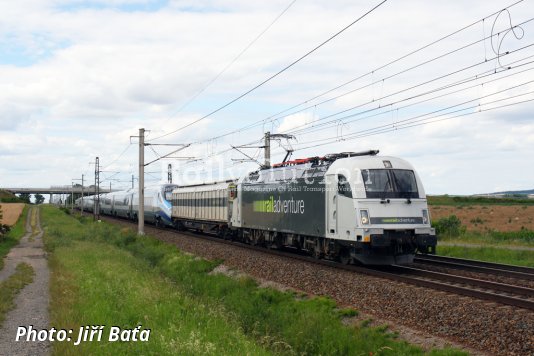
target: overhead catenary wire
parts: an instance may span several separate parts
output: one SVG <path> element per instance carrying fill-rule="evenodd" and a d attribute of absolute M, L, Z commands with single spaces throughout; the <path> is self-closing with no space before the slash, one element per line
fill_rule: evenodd
<path fill-rule="evenodd" d="M 533 43 L 503 54 L 498 54 L 493 57 L 462 68 L 458 70 L 448 73 L 420 83 L 416 85 L 409 87 L 379 98 L 371 100 L 367 102 L 347 109 L 323 118 L 320 120 L 347 112 L 368 104 L 373 103 L 398 94 L 445 78 L 459 73 L 487 63 L 488 61 L 499 60 L 501 57 L 509 55 L 534 46 L 534 43 Z M 355 89 L 315 105 L 320 105 L 340 98 L 358 91 L 372 86 L 385 80 L 406 72 L 407 70 L 402 71 L 394 74 L 382 79 Z M 414 67 L 410 68 L 413 69 L 432 61 L 443 56 L 439 56 Z M 293 115 L 299 112 L 312 108 L 314 106 L 311 106 L 289 114 Z M 534 20 L 534 18 L 531 18 L 525 22 L 530 22 Z M 449 54 L 458 51 L 456 50 L 452 50 Z M 481 40 L 469 44 L 479 43 Z M 306 126 L 307 124 L 300 126 Z"/>
<path fill-rule="evenodd" d="M 470 28 L 481 22 L 490 18 L 504 11 L 500 9 L 481 19 L 471 23 L 457 30 L 414 50 L 403 55 L 389 62 L 333 88 L 319 94 L 311 98 L 255 122 L 235 130 L 209 138 L 194 142 L 193 144 L 198 144 L 212 140 L 218 139 L 256 127 L 263 125 L 270 120 L 274 120 L 281 115 L 286 113 L 298 107 L 309 103 L 347 85 L 371 75 L 387 67 L 426 49 L 457 34 Z M 334 98 L 311 105 L 307 107 L 283 116 L 291 115 L 323 104 L 342 97 L 343 96 L 336 96 Z M 519 0 L 507 6 L 505 9 L 509 9 L 523 2 L 525 0 Z M 493 33 L 493 36 L 484 36 L 485 39 L 500 35 L 497 33 Z M 390 78 L 384 78 L 378 81 L 375 81 L 372 85 L 384 80 L 389 79 Z M 478 40 L 470 44 L 474 45 L 482 41 Z M 407 72 L 405 71 L 393 75 L 392 77 Z M 456 51 L 452 51 L 447 54 L 453 54 Z M 527 22 L 524 22 L 515 26 L 519 26 Z M 438 59 L 439 57 L 433 59 Z"/>
<path fill-rule="evenodd" d="M 294 151 L 301 151 L 305 149 L 322 146 L 333 143 L 352 139 L 352 136 L 359 135 L 355 138 L 362 137 L 361 134 L 369 135 L 373 133 L 376 134 L 395 130 L 406 125 L 410 125 L 411 128 L 415 122 L 433 119 L 445 115 L 449 115 L 452 113 L 459 112 L 471 109 L 480 108 L 479 104 L 465 108 L 459 109 L 452 112 L 448 112 L 428 118 L 424 117 L 460 106 L 471 102 L 475 102 L 495 95 L 504 93 L 509 90 L 515 89 L 533 83 L 534 79 L 526 82 L 497 91 L 493 93 L 482 96 L 450 106 L 405 119 L 396 121 L 390 124 L 381 125 L 363 130 L 361 130 L 351 134 L 345 135 L 343 139 L 339 139 L 339 137 L 335 136 L 322 139 L 316 139 L 312 141 L 307 141 L 296 144 Z M 509 97 L 499 99 L 489 102 L 483 104 L 488 105 L 494 103 L 534 93 L 532 92 L 528 92 Z M 314 143 L 313 145 L 302 147 L 298 146 Z M 478 112 L 488 111 L 486 110 L 480 110 Z M 507 108 L 508 105 L 502 106 Z M 533 68 L 528 69 L 532 70 Z"/>
<path fill-rule="evenodd" d="M 512 89 L 532 83 L 534 80 L 523 83 L 520 85 L 508 88 L 480 97 L 444 108 L 420 115 L 386 124 L 358 131 L 347 135 L 342 139 L 331 137 L 323 139 L 319 139 L 312 141 L 299 143 L 302 145 L 318 142 L 323 142 L 308 146 L 296 148 L 295 151 L 317 147 L 335 142 L 348 140 L 354 138 L 358 138 L 360 134 L 377 133 L 398 129 L 406 125 L 412 125 L 409 127 L 413 127 L 413 124 L 447 115 L 453 114 L 459 112 L 479 108 L 479 111 L 473 111 L 472 113 L 487 111 L 480 108 L 480 104 L 475 105 L 440 114 L 429 118 L 423 118 L 426 116 L 430 115 L 466 104 L 467 103 L 480 100 L 488 97 L 502 93 L 508 90 Z M 527 95 L 533 94 L 534 90 L 529 92 L 523 93 L 508 97 L 494 100 L 483 104 L 483 105 L 487 105 Z"/>
<path fill-rule="evenodd" d="M 420 93 L 416 94 L 368 109 L 347 115 L 342 117 L 319 123 L 318 122 L 346 112 L 345 110 L 328 115 L 311 122 L 307 125 L 303 125 L 283 131 L 283 133 L 290 133 L 294 135 L 313 132 L 323 129 L 329 125 L 351 118 L 372 112 L 381 110 L 408 101 L 448 89 L 474 81 L 476 81 L 503 73 L 508 72 L 513 69 L 517 69 L 530 64 L 534 63 L 534 61 L 530 61 L 513 67 L 509 67 L 498 70 L 491 70 L 476 74 L 465 79 Z M 528 72 L 534 68 L 529 68 L 521 71 L 498 78 L 490 80 L 440 95 L 386 111 L 380 112 L 376 114 L 353 120 L 347 122 L 359 121 L 394 110 L 397 110 L 423 103 L 433 99 L 440 98 L 463 91 L 504 79 L 509 78 L 518 74 Z M 371 101 L 352 108 L 354 109 L 359 108 L 376 102 Z M 533 58 L 534 55 L 521 59 L 521 61 L 526 59 Z M 384 95 L 381 99 L 387 98 Z"/>
<path fill-rule="evenodd" d="M 507 107 L 523 104 L 534 101 L 534 98 L 516 102 L 485 109 L 481 109 L 477 111 L 474 111 L 453 116 L 429 121 L 415 123 L 411 123 L 403 124 L 403 126 L 393 127 L 379 131 L 372 132 L 367 134 L 363 134 L 359 136 L 355 136 L 342 140 L 344 141 L 371 136 L 394 131 L 430 124 L 438 122 L 445 121 L 457 118 L 477 114 L 483 112 L 491 111 L 501 109 Z M 331 143 L 326 143 L 307 147 L 301 149 L 305 149 L 329 144 Z M 533 94 L 534 92 L 529 92 L 518 96 Z M 502 101 L 507 99 L 501 99 L 497 101 Z M 445 116 L 443 115 L 438 115 L 437 117 Z M 472 107 L 475 108 L 476 106 Z"/>
<path fill-rule="evenodd" d="M 157 137 L 151 140 L 152 141 L 166 137 L 189 127 L 207 118 L 229 106 L 262 86 L 292 67 L 313 53 L 357 23 L 388 1 L 389 0 L 382 0 L 381 2 L 366 12 L 348 25 L 343 28 L 315 47 L 277 72 L 253 87 L 242 94 L 216 109 L 198 119 L 197 119 L 170 132 Z"/>
<path fill-rule="evenodd" d="M 256 42 L 282 17 L 297 0 L 292 0 L 274 20 L 258 35 L 238 54 L 234 58 L 213 78 L 205 85 L 194 95 L 183 104 L 178 110 L 175 114 L 179 113 L 195 100 L 199 96 L 219 78 L 223 74 Z"/>
<path fill-rule="evenodd" d="M 378 131 L 363 133 L 332 142 L 321 143 L 296 149 L 294 151 L 301 151 L 306 149 L 329 145 L 330 144 L 341 141 L 348 141 L 352 140 L 400 130 L 408 129 L 414 127 L 422 126 L 434 123 L 445 121 L 477 114 L 483 112 L 487 112 L 527 103 L 534 102 L 534 98 L 523 100 L 488 108 L 480 109 L 476 111 L 458 114 L 453 116 L 441 117 L 447 114 L 438 115 L 427 119 L 427 121 L 413 123 L 407 123 L 400 126 L 385 128 Z M 533 94 L 534 90 L 530 92 L 521 94 L 512 97 L 496 100 L 487 104 L 499 102 L 526 95 Z M 235 162 L 223 170 L 226 171 L 238 165 L 242 164 L 242 162 Z M 217 167 L 210 172 L 213 172 L 219 171 Z M 219 174 L 219 178 L 224 178 L 224 175 Z M 458 110 L 455 112 L 465 111 L 465 109 Z"/>
<path fill-rule="evenodd" d="M 132 145 L 130 142 L 125 148 L 117 157 L 104 167 L 101 169 L 107 169 L 109 167 L 121 158 L 128 150 Z"/>
<path fill-rule="evenodd" d="M 512 65 L 533 57 L 534 56 L 528 56 L 510 63 L 511 67 L 499 70 L 489 70 L 478 73 L 449 84 L 436 88 L 434 88 L 422 93 L 412 95 L 409 97 L 398 101 L 399 103 L 405 101 L 414 99 L 426 95 L 467 83 L 473 80 L 479 80 L 521 67 L 525 65 L 533 63 L 532 61 L 523 64 L 519 64 L 514 67 Z M 431 80 L 420 83 L 409 88 L 401 90 L 392 94 L 388 94 L 366 104 L 374 103 L 391 96 L 422 86 L 422 84 L 431 82 L 451 75 L 462 71 L 464 70 L 460 69 L 438 77 Z M 348 110 L 346 109 L 326 116 L 320 119 L 330 118 L 336 115 L 342 114 L 364 105 L 359 105 Z M 209 158 L 229 152 L 233 150 L 231 147 L 206 156 L 205 158 Z M 385 108 L 392 105 L 385 104 L 365 111 L 362 113 L 367 113 Z M 302 135 L 306 132 L 305 129 L 298 131 L 291 129 L 282 132 Z M 250 145 L 261 142 L 261 140 L 256 140 L 243 144 L 246 145 Z M 359 114 L 346 115 L 344 118 L 349 118 Z M 488 81 L 477 85 L 490 83 L 492 81 Z M 527 48 L 534 45 L 534 44 L 523 47 Z M 469 68 L 473 67 L 473 65 L 463 68 Z M 481 61 L 478 65 L 484 64 Z"/>
<path fill-rule="evenodd" d="M 325 95 L 333 91 L 342 87 L 343 87 L 344 84 L 342 84 L 342 85 L 330 90 L 330 91 L 325 92 Z M 519 1 L 518 1 L 507 7 L 510 7 L 518 4 L 522 2 L 523 0 Z M 456 33 L 460 32 L 462 29 L 458 30 L 453 33 L 445 37 L 445 38 L 453 35 Z M 466 28 L 468 28 L 474 25 L 479 22 L 480 22 L 480 20 L 470 25 L 465 27 Z M 241 132 L 242 129 L 240 129 L 235 131 L 232 133 Z M 223 150 L 223 152 L 228 152 L 232 150 L 233 149 L 229 149 L 227 150 Z M 485 19 L 498 13 L 499 12 L 496 12 L 491 15 L 485 18 Z M 309 100 L 314 100 L 318 97 L 320 97 L 321 96 L 317 96 Z M 292 108 L 296 107 L 297 107 L 302 104 L 297 104 L 297 105 L 292 107 Z M 264 119 L 259 122 L 265 122 L 266 119 Z M 215 155 L 210 155 L 206 157 L 212 157 Z M 431 45 L 431 44 L 428 45 L 421 48 L 424 48 Z M 219 138 L 222 136 L 220 135 L 215 138 Z M 347 84 L 353 81 L 348 81 L 350 82 L 346 82 Z M 208 140 L 203 140 L 203 142 L 206 142 Z M 250 126 L 249 124 L 247 127 Z M 290 109 L 288 110 L 291 110 L 291 107 Z M 272 118 L 272 117 L 273 116 L 269 117 Z M 487 38 L 489 37 L 484 37 Z M 157 139 L 159 138 L 154 138 Z"/>

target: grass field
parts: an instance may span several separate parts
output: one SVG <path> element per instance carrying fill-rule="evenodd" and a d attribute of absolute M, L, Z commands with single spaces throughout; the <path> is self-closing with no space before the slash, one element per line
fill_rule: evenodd
<path fill-rule="evenodd" d="M 528 230 L 521 230 L 510 232 L 491 231 L 481 232 L 463 231 L 457 236 L 440 235 L 440 241 L 455 243 L 463 243 L 470 244 L 470 243 L 487 245 L 490 247 L 505 247 L 509 246 L 514 247 L 525 247 L 529 248 L 534 247 L 534 231 Z"/>
<path fill-rule="evenodd" d="M 461 221 L 466 230 L 472 232 L 490 232 L 494 231 L 505 232 L 513 232 L 523 230 L 534 230 L 534 205 L 466 205 L 454 206 L 430 206 L 431 217 L 433 221 L 438 220 L 451 215 L 456 215 Z"/>
<path fill-rule="evenodd" d="M 102 355 L 135 353 L 159 355 L 240 354 L 389 355 L 425 355 L 425 351 L 397 339 L 382 328 L 373 328 L 362 325 L 357 327 L 344 325 L 343 319 L 357 313 L 349 309 L 339 309 L 332 300 L 322 297 L 312 297 L 260 287 L 250 278 L 232 278 L 224 275 L 208 273 L 219 264 L 183 254 L 174 247 L 147 237 L 139 237 L 129 230 L 104 223 L 95 223 L 87 219 L 80 221 L 52 207 L 42 207 L 46 247 L 50 253 L 51 281 L 51 324 L 58 328 L 77 328 L 84 325 L 115 325 L 130 329 L 140 325 L 151 330 L 149 342 L 86 342 L 77 347 L 68 342 L 54 343 L 54 355 L 74 355 L 83 354 Z M 448 349 L 430 351 L 429 355 L 462 355 L 466 353 Z"/>
<path fill-rule="evenodd" d="M 448 197 L 434 197 L 434 205 L 430 205 L 433 225 L 438 235 L 438 243 L 437 254 L 499 263 L 514 264 L 534 267 L 534 251 L 528 249 L 534 248 L 534 206 L 530 205 L 531 200 L 521 199 L 510 199 L 504 201 L 500 199 L 463 197 L 459 199 Z M 482 245 L 482 247 L 452 246 L 440 245 L 440 241 L 457 245 L 468 244 Z M 450 205 L 449 202 L 460 203 L 459 205 Z M 435 205 L 437 201 L 445 205 Z"/>
<path fill-rule="evenodd" d="M 437 254 L 446 256 L 470 259 L 521 266 L 534 267 L 534 251 L 520 250 L 515 250 L 491 247 L 475 247 L 453 246 L 442 246 L 437 247 Z"/>
<path fill-rule="evenodd" d="M 534 205 L 534 199 L 509 197 L 505 198 L 480 197 L 472 196 L 457 196 L 439 195 L 434 196 L 427 196 L 428 204 L 431 205 L 453 205 L 457 206 L 468 205 L 502 205 L 500 206 L 509 205 Z"/>

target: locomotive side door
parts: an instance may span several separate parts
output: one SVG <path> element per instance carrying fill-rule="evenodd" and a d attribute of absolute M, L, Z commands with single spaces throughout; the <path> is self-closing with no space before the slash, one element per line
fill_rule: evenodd
<path fill-rule="evenodd" d="M 326 216 L 327 214 L 326 221 L 327 228 L 326 231 L 326 235 L 330 237 L 337 234 L 338 214 L 337 210 L 338 210 L 337 182 L 337 176 L 333 174 L 331 175 L 325 175 L 325 187 L 326 191 L 325 194 Z"/>

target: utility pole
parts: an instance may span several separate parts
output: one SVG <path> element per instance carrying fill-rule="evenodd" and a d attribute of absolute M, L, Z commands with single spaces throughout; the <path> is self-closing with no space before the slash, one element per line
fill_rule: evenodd
<path fill-rule="evenodd" d="M 286 134 L 270 134 L 270 132 L 266 132 L 264 138 L 264 155 L 265 159 L 264 166 L 265 169 L 271 168 L 271 140 L 277 140 L 284 139 L 288 140 L 295 139 L 294 135 Z M 291 149 L 286 149 L 287 153 L 284 159 L 284 163 L 286 160 L 293 151 L 293 149 L 289 148 Z"/>
<path fill-rule="evenodd" d="M 131 182 L 132 186 L 132 190 L 134 187 L 134 176 L 132 173 L 132 178 Z"/>
<path fill-rule="evenodd" d="M 81 207 L 80 216 L 83 216 L 84 202 L 84 174 L 82 174 L 82 179 L 81 196 L 82 198 L 81 203 Z"/>
<path fill-rule="evenodd" d="M 265 149 L 264 150 L 264 154 L 265 160 L 264 164 L 265 168 L 270 168 L 271 166 L 270 147 L 270 138 L 271 136 L 269 131 L 265 133 L 264 144 Z"/>
<path fill-rule="evenodd" d="M 99 220 L 99 209 L 100 205 L 99 188 L 100 181 L 99 176 L 100 171 L 99 164 L 99 157 L 96 157 L 95 168 L 95 183 L 94 190 L 95 188 L 94 209 L 94 215 L 93 213 L 94 220 Z"/>
<path fill-rule="evenodd" d="M 138 217 L 138 235 L 144 235 L 144 165 L 145 167 L 144 160 L 144 139 L 145 129 L 140 127 L 139 132 L 139 192 Z"/>
<path fill-rule="evenodd" d="M 139 141 L 139 176 L 138 178 L 139 186 L 138 221 L 138 235 L 144 235 L 144 167 L 149 165 L 155 162 L 165 158 L 173 158 L 178 159 L 184 157 L 169 157 L 173 154 L 186 148 L 190 146 L 190 144 L 145 144 L 145 129 L 140 127 L 139 132 L 139 136 L 131 136 L 130 139 L 133 137 L 138 137 Z M 169 153 L 159 157 L 156 159 L 145 164 L 144 155 L 144 147 L 149 145 L 152 146 L 160 145 L 161 146 L 180 146 L 178 149 L 174 150 Z M 132 186 L 133 184 L 133 175 L 132 177 Z"/>
<path fill-rule="evenodd" d="M 171 184 L 172 184 L 172 164 L 168 164 L 168 183 Z"/>

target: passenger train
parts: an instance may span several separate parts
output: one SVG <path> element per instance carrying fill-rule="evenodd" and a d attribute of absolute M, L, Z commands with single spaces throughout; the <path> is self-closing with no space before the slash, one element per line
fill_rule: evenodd
<path fill-rule="evenodd" d="M 144 221 L 158 225 L 174 226 L 171 215 L 172 209 L 170 202 L 171 191 L 179 186 L 172 184 L 158 184 L 160 185 L 149 186 L 145 187 L 144 196 Z M 137 189 L 131 189 L 124 191 L 118 191 L 99 195 L 99 210 L 100 214 L 109 215 L 134 220 L 138 220 L 139 195 Z M 93 210 L 95 196 L 87 196 L 76 200 L 74 204 L 79 208 L 83 205 L 84 210 Z"/>
<path fill-rule="evenodd" d="M 236 180 L 186 186 L 161 185 L 153 189 L 146 188 L 145 209 L 145 220 L 158 224 L 162 223 L 176 228 L 212 233 L 224 238 L 272 248 L 290 248 L 304 251 L 318 258 L 334 259 L 346 263 L 359 263 L 373 265 L 407 264 L 412 262 L 416 252 L 434 253 L 437 242 L 435 231 L 431 226 L 425 191 L 417 172 L 407 161 L 395 157 L 378 156 L 378 150 L 359 153 L 342 153 L 283 162 L 267 169 L 261 169 Z M 101 198 L 101 213 L 137 219 L 136 190 L 104 194 Z"/>

